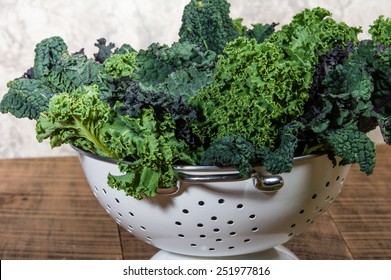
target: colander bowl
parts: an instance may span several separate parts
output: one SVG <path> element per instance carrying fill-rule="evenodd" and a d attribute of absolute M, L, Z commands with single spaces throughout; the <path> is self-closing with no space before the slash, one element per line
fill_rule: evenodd
<path fill-rule="evenodd" d="M 123 191 L 110 188 L 107 184 L 107 174 L 120 175 L 116 162 L 76 149 L 79 153 L 80 162 L 92 191 L 101 205 L 116 222 L 134 236 L 164 251 L 182 255 L 202 257 L 218 257 L 237 256 L 259 252 L 271 249 L 288 241 L 302 232 L 320 215 L 325 212 L 339 194 L 351 166 L 333 165 L 326 155 L 313 155 L 296 158 L 291 172 L 271 177 L 262 167 L 253 167 L 257 175 L 250 178 L 241 178 L 235 169 L 197 166 L 187 166 L 175 168 L 179 178 L 175 187 L 166 190 L 168 194 L 159 194 L 155 197 L 138 200 L 126 195 Z"/>

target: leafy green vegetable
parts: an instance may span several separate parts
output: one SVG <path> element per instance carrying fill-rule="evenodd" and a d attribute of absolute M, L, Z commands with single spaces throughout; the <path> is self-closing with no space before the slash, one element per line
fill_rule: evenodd
<path fill-rule="evenodd" d="M 113 54 L 107 58 L 104 62 L 105 70 L 114 78 L 128 77 L 132 76 L 132 74 L 136 66 L 136 60 L 137 52 L 127 52 L 129 53 L 119 54 Z"/>
<path fill-rule="evenodd" d="M 34 79 L 41 79 L 46 77 L 54 66 L 58 63 L 56 62 L 61 59 L 64 54 L 68 53 L 67 46 L 61 37 L 55 36 L 43 40 L 39 43 L 37 45 L 35 49 L 34 70 Z"/>
<path fill-rule="evenodd" d="M 163 122 L 157 122 L 154 118 L 154 114 L 153 109 L 144 109 L 140 118 L 133 118 L 126 116 L 119 116 L 128 129 L 122 133 L 114 127 L 112 127 L 104 132 L 104 137 L 113 149 L 119 144 L 125 147 L 129 151 L 129 155 L 119 165 L 120 170 L 127 174 L 118 176 L 113 175 L 109 175 L 108 180 L 109 185 L 115 188 L 123 190 L 137 199 L 141 199 L 144 196 L 154 196 L 158 187 L 170 187 L 175 185 L 177 180 L 173 169 L 173 164 L 195 164 L 197 156 L 189 150 L 187 144 L 183 141 L 178 141 L 174 134 L 175 125 L 171 118 L 170 114 L 166 114 Z"/>
<path fill-rule="evenodd" d="M 140 50 L 136 58 L 136 67 L 132 79 L 139 83 L 143 89 L 147 91 L 160 92 L 166 93 L 175 96 L 181 96 L 186 100 L 193 96 L 203 87 L 207 85 L 212 81 L 216 60 L 216 53 L 209 51 L 203 52 L 200 48 L 193 44 L 187 43 L 175 43 L 170 47 L 166 45 L 161 45 L 154 43 L 146 50 Z"/>
<path fill-rule="evenodd" d="M 270 43 L 257 44 L 256 40 L 243 37 L 239 37 L 227 45 L 219 59 L 213 83 L 208 87 L 200 91 L 190 103 L 200 106 L 206 119 L 197 129 L 201 139 L 214 139 L 232 135 L 239 135 L 249 141 L 258 149 L 265 146 L 270 148 L 274 147 L 279 128 L 290 122 L 292 118 L 296 118 L 302 114 L 304 105 L 308 97 L 308 90 L 310 86 L 310 80 L 304 80 L 308 75 L 306 68 L 300 66 L 297 62 L 284 59 L 284 55 L 281 49 Z"/>
<path fill-rule="evenodd" d="M 383 16 L 379 16 L 374 22 L 372 26 L 370 27 L 369 32 L 371 34 L 373 42 L 378 42 L 383 44 L 387 46 L 391 46 L 391 18 L 386 18 Z"/>
<path fill-rule="evenodd" d="M 313 9 L 306 9 L 295 15 L 289 24 L 282 26 L 281 30 L 274 33 L 266 40 L 282 48 L 286 54 L 291 59 L 296 60 L 310 67 L 314 67 L 317 63 L 318 57 L 333 49 L 337 45 L 343 45 L 347 42 L 358 43 L 357 35 L 361 32 L 361 28 L 351 27 L 342 22 L 340 24 L 331 18 L 331 12 L 325 9 L 317 7 Z"/>
<path fill-rule="evenodd" d="M 256 162 L 257 158 L 257 152 L 253 145 L 249 142 L 243 138 L 239 136 L 227 136 L 218 139 L 211 143 L 209 147 L 204 153 L 199 164 L 207 166 L 233 167 L 237 168 L 242 176 L 246 178 L 250 176 L 253 172 L 253 168 L 251 164 Z"/>
<path fill-rule="evenodd" d="M 74 144 L 80 148 L 94 153 L 100 155 L 118 159 L 119 155 L 107 149 L 100 136 L 100 130 L 105 126 L 109 126 L 113 119 L 111 108 L 108 104 L 101 101 L 98 97 L 100 93 L 98 87 L 94 86 L 75 90 L 71 93 L 62 93 L 55 96 L 49 101 L 49 110 L 41 114 L 37 121 L 36 127 L 37 139 L 40 143 L 45 139 L 50 138 L 50 143 L 53 148 L 68 143 Z"/>
<path fill-rule="evenodd" d="M 238 36 L 238 32 L 234 27 L 233 20 L 229 17 L 230 9 L 230 4 L 225 0 L 191 0 L 190 3 L 185 6 L 182 17 L 182 24 L 179 33 L 179 42 L 186 42 L 197 45 L 204 50 L 210 50 L 218 54 L 220 54 L 227 43 Z"/>
<path fill-rule="evenodd" d="M 78 89 L 69 94 L 65 93 L 58 94 L 51 99 L 47 113 L 41 113 L 36 125 L 37 138 L 40 142 L 49 137 L 52 148 L 63 144 L 70 143 L 84 150 L 106 157 L 120 160 L 119 167 L 124 174 L 119 176 L 112 175 L 108 176 L 108 182 L 111 187 L 124 190 L 127 194 L 139 199 L 145 196 L 154 196 L 158 187 L 170 187 L 174 185 L 176 180 L 172 165 L 176 163 L 195 164 L 198 155 L 190 152 L 187 143 L 177 140 L 175 136 L 175 124 L 170 114 L 165 114 L 163 122 L 155 121 L 153 109 L 142 110 L 140 118 L 120 115 L 106 103 L 99 99 L 100 92 L 97 86 L 87 86 L 82 90 Z"/>
<path fill-rule="evenodd" d="M 9 90 L 4 96 L 0 103 L 0 113 L 10 113 L 18 118 L 22 118 L 37 119 L 40 113 L 46 111 L 48 108 L 48 104 L 52 94 L 48 87 L 44 85 L 41 81 L 37 80 L 24 78 L 20 78 L 15 80 L 8 83 Z"/>
<path fill-rule="evenodd" d="M 252 29 L 248 29 L 247 27 L 242 24 L 242 18 L 238 18 L 238 19 L 233 20 L 234 28 L 239 31 L 239 36 L 247 37 L 248 38 L 252 39 L 252 38 L 256 39 L 257 43 L 261 43 L 267 38 L 275 32 L 275 26 L 277 26 L 277 24 L 276 23 L 268 24 L 256 23 L 258 24 L 252 24 Z"/>

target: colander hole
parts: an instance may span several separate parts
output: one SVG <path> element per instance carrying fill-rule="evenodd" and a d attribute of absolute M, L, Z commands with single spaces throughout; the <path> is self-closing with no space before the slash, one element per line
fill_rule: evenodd
<path fill-rule="evenodd" d="M 177 221 L 174 223 L 179 226 L 183 225 L 182 224 L 181 222 Z"/>
<path fill-rule="evenodd" d="M 235 236 L 236 234 L 236 232 L 230 232 L 230 236 Z"/>
<path fill-rule="evenodd" d="M 216 249 L 214 248 L 209 248 L 209 251 L 214 251 Z"/>
<path fill-rule="evenodd" d="M 250 242 L 250 239 L 245 239 L 244 242 L 246 243 Z"/>
<path fill-rule="evenodd" d="M 337 182 L 340 178 L 340 176 L 337 176 L 336 179 Z"/>
<path fill-rule="evenodd" d="M 331 197 L 329 201 L 330 202 L 332 202 L 334 199 L 334 197 Z"/>
<path fill-rule="evenodd" d="M 312 220 L 308 219 L 307 218 L 306 223 L 310 223 L 311 221 Z"/>
<path fill-rule="evenodd" d="M 103 188 L 102 190 L 104 194 L 107 194 L 107 191 Z"/>
<path fill-rule="evenodd" d="M 243 204 L 238 204 L 237 207 L 238 209 L 242 209 L 244 207 Z"/>
<path fill-rule="evenodd" d="M 331 196 L 327 196 L 325 200 L 326 201 L 328 201 L 330 197 Z"/>
<path fill-rule="evenodd" d="M 149 236 L 145 237 L 149 240 L 151 240 L 153 239 Z"/>
<path fill-rule="evenodd" d="M 323 209 L 322 208 L 317 212 L 322 213 L 323 211 Z"/>
<path fill-rule="evenodd" d="M 191 243 L 193 244 L 190 244 L 191 247 L 197 247 L 197 244 Z"/>
<path fill-rule="evenodd" d="M 217 219 L 217 217 L 216 216 L 212 216 L 211 219 L 211 220 L 216 221 Z"/>
<path fill-rule="evenodd" d="M 184 234 L 178 234 L 178 237 L 183 238 L 184 238 Z"/>
<path fill-rule="evenodd" d="M 122 221 L 118 218 L 116 218 L 116 221 L 119 225 L 121 222 Z"/>
<path fill-rule="evenodd" d="M 204 225 L 202 223 L 198 223 L 197 226 L 197 227 L 202 228 Z"/>
<path fill-rule="evenodd" d="M 198 202 L 199 206 L 204 206 L 205 204 L 205 202 L 204 201 L 200 201 Z"/>
<path fill-rule="evenodd" d="M 253 214 L 248 217 L 252 220 L 256 218 L 256 216 L 257 215 Z"/>
<path fill-rule="evenodd" d="M 206 235 L 202 234 L 201 236 L 200 234 L 200 238 L 206 238 Z"/>
<path fill-rule="evenodd" d="M 218 228 L 216 228 L 212 231 L 216 232 L 220 232 L 220 229 Z"/>
<path fill-rule="evenodd" d="M 302 214 L 306 211 L 303 209 L 301 210 L 300 210 L 299 214 Z"/>
<path fill-rule="evenodd" d="M 121 217 L 123 217 L 123 215 L 119 212 L 118 211 L 118 216 Z"/>
<path fill-rule="evenodd" d="M 317 194 L 314 194 L 312 197 L 312 199 L 315 199 L 317 196 Z"/>
<path fill-rule="evenodd" d="M 227 249 L 231 250 L 235 248 L 234 246 L 227 247 L 229 248 Z"/>
<path fill-rule="evenodd" d="M 188 214 L 189 212 L 189 210 L 188 209 L 184 209 L 181 211 L 185 214 Z"/>
<path fill-rule="evenodd" d="M 115 198 L 116 203 L 120 203 L 119 199 L 117 198 Z"/>
<path fill-rule="evenodd" d="M 231 220 L 226 223 L 229 225 L 233 225 L 235 223 Z"/>
<path fill-rule="evenodd" d="M 95 185 L 94 187 L 95 191 L 99 192 L 98 191 L 98 189 Z"/>
<path fill-rule="evenodd" d="M 291 228 L 293 228 L 297 225 L 295 224 L 293 224 L 292 223 Z"/>
<path fill-rule="evenodd" d="M 218 202 L 220 204 L 224 204 L 225 202 L 225 200 L 223 199 L 219 199 Z"/>
<path fill-rule="evenodd" d="M 258 227 L 254 227 L 253 229 L 252 227 L 252 232 L 255 232 L 259 230 L 259 228 Z"/>
<path fill-rule="evenodd" d="M 292 232 L 288 234 L 289 237 L 293 235 L 295 233 Z"/>
<path fill-rule="evenodd" d="M 329 180 L 325 185 L 325 187 L 329 187 L 330 183 Z"/>
<path fill-rule="evenodd" d="M 217 242 L 222 242 L 222 239 L 221 238 L 217 238 L 216 241 Z"/>
<path fill-rule="evenodd" d="M 109 204 L 105 205 L 107 206 L 107 209 L 111 210 L 111 206 Z"/>
<path fill-rule="evenodd" d="M 143 226 L 140 226 L 141 229 L 145 231 L 147 229 Z"/>
<path fill-rule="evenodd" d="M 130 229 L 133 229 L 133 226 L 132 225 L 128 225 L 129 230 Z"/>
<path fill-rule="evenodd" d="M 129 215 L 133 217 L 135 215 L 131 212 L 129 212 Z"/>

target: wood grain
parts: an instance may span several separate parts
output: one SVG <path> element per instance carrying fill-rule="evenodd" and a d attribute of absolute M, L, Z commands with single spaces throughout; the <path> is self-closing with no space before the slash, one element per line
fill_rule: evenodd
<path fill-rule="evenodd" d="M 89 188 L 77 158 L 74 157 L 0 160 L 0 259 L 148 259 L 156 253 L 157 249 L 135 238 L 125 230 L 121 229 L 98 203 Z M 340 196 L 333 204 L 330 209 L 314 222 L 308 230 L 284 245 L 294 252 L 301 259 L 391 259 L 391 172 L 391 146 L 378 146 L 377 166 L 373 175 L 366 176 L 360 172 L 357 166 L 353 166 Z"/>

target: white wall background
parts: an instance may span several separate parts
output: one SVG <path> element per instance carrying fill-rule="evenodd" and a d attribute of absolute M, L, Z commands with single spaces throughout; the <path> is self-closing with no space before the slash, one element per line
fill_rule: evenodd
<path fill-rule="evenodd" d="M 145 48 L 153 42 L 157 42 L 170 44 L 177 40 L 177 35 L 180 25 L 182 10 L 189 0 L 82 0 L 0 0 L 0 99 L 7 91 L 6 82 L 22 75 L 33 63 L 35 45 L 43 39 L 55 35 L 63 37 L 72 53 L 84 47 L 87 55 L 91 57 L 96 50 L 94 46 L 96 39 L 103 37 L 119 46 L 124 43 L 130 43 L 135 49 Z M 231 4 L 231 17 L 242 17 L 247 25 L 258 22 L 266 23 L 277 22 L 281 24 L 290 22 L 293 15 L 305 8 L 320 6 L 330 10 L 336 20 L 345 22 L 350 25 L 363 27 L 364 31 L 362 38 L 366 38 L 369 25 L 381 14 L 391 18 L 391 0 L 340 0 L 336 1 L 324 0 L 271 1 L 261 0 L 228 0 Z M 0 114 L 0 158 L 31 157 L 69 155 L 74 153 L 68 146 L 51 150 L 48 143 L 38 143 L 35 139 L 35 125 L 34 121 L 17 119 L 10 115 Z M 381 142 L 381 138 L 378 133 L 374 133 L 370 135 L 377 142 Z"/>

